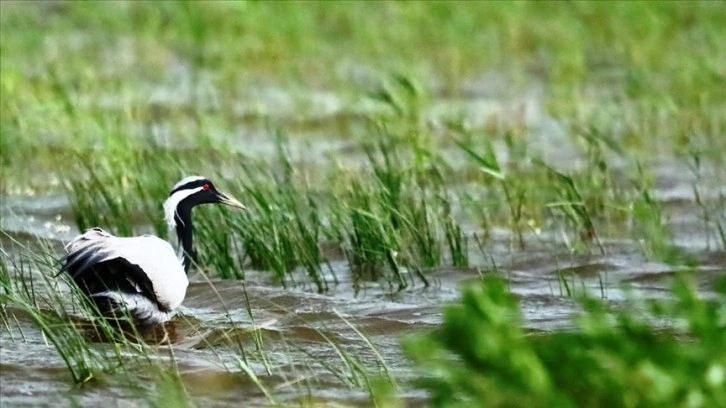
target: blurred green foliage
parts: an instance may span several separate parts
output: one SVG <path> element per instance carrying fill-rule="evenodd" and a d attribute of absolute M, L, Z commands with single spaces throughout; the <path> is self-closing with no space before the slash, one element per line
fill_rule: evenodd
<path fill-rule="evenodd" d="M 517 406 L 540 407 L 650 407 L 661 406 L 684 407 L 713 407 L 726 405 L 726 308 L 723 300 L 726 296 L 726 280 L 719 283 L 719 299 L 702 299 L 686 275 L 677 279 L 671 291 L 673 300 L 642 302 L 633 297 L 628 301 L 635 306 L 615 309 L 598 300 L 587 297 L 579 299 L 583 311 L 575 320 L 575 330 L 543 334 L 524 332 L 519 306 L 503 279 L 489 274 L 478 284 L 464 288 L 461 302 L 445 307 L 443 327 L 432 333 L 411 338 L 405 342 L 405 351 L 418 367 L 421 377 L 418 386 L 431 392 L 433 406 L 447 407 L 464 406 L 501 407 Z M 665 327 L 654 327 L 655 322 L 665 323 Z"/>
<path fill-rule="evenodd" d="M 274 78 L 288 74 L 303 76 L 309 85 L 336 81 L 335 75 L 325 74 L 331 63 L 347 59 L 386 69 L 415 69 L 417 74 L 430 71 L 456 82 L 464 75 L 491 69 L 540 72 L 555 84 L 576 85 L 605 69 L 619 69 L 626 77 L 616 82 L 633 94 L 687 95 L 692 103 L 723 95 L 723 90 L 707 89 L 724 78 L 724 3 L 707 1 L 683 2 L 488 2 L 444 1 L 375 3 L 311 1 L 295 2 L 182 2 L 83 2 L 61 1 L 35 5 L 4 2 L 2 15 L 3 57 L 2 67 L 6 76 L 50 63 L 63 61 L 56 74 L 89 80 L 103 72 L 78 67 L 94 67 L 125 40 L 135 45 L 130 50 L 141 63 L 134 70 L 149 79 L 162 75 L 169 52 L 200 67 L 222 73 L 214 78 L 220 85 L 241 75 L 260 72 Z"/>
<path fill-rule="evenodd" d="M 336 92 L 346 104 L 359 98 L 393 72 L 420 79 L 439 95 L 460 95 L 463 86 L 488 73 L 502 74 L 502 81 L 527 88 L 531 84 L 545 84 L 552 111 L 569 121 L 580 115 L 586 125 L 604 117 L 603 126 L 616 126 L 611 117 L 632 114 L 641 124 L 633 139 L 648 146 L 660 139 L 676 140 L 668 135 L 650 135 L 667 128 L 680 129 L 679 141 L 693 133 L 707 133 L 720 126 L 726 91 L 722 85 L 726 76 L 726 4 L 714 1 L 674 2 L 408 2 L 267 2 L 245 1 L 195 2 L 91 1 L 21 2 L 3 1 L 0 26 L 2 56 L 0 63 L 0 139 L 4 171 L 29 162 L 41 172 L 58 168 L 53 153 L 71 146 L 88 147 L 149 133 L 153 127 L 168 126 L 174 140 L 190 141 L 221 129 L 228 131 L 258 115 L 253 91 L 265 83 L 301 93 L 324 90 Z M 304 102 L 297 112 L 304 117 Z M 625 111 L 613 111 L 612 103 Z M 262 117 L 273 113 L 263 108 Z M 658 128 L 643 127 L 654 122 Z M 593 102 L 598 111 L 590 113 Z"/>

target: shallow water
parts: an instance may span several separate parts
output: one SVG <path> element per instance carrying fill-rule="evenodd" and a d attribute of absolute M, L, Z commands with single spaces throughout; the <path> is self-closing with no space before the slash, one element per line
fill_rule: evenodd
<path fill-rule="evenodd" d="M 563 245 L 561 237 L 529 233 L 524 250 L 512 245 L 513 234 L 506 229 L 493 229 L 483 255 L 471 248 L 470 258 L 480 269 L 443 267 L 424 271 L 431 284 L 428 288 L 413 278 L 413 285 L 400 292 L 384 283 L 369 283 L 355 289 L 347 263 L 342 259 L 331 258 L 331 272 L 340 282 L 322 295 L 307 285 L 302 271 L 286 289 L 263 271 L 245 271 L 246 281 L 208 280 L 201 272 L 195 272 L 180 314 L 169 324 L 174 358 L 189 396 L 202 407 L 212 402 L 216 406 L 262 405 L 271 402 L 236 362 L 243 349 L 249 366 L 280 403 L 300 398 L 368 405 L 369 398 L 363 387 L 352 385 L 341 353 L 347 353 L 371 367 L 385 366 L 401 387 L 401 396 L 414 405 L 426 396 L 407 385 L 414 375 L 400 348 L 401 337 L 436 327 L 441 321 L 441 306 L 458 298 L 460 284 L 475 281 L 496 267 L 507 279 L 519 302 L 526 328 L 533 333 L 569 329 L 578 308 L 562 283 L 563 276 L 575 292 L 586 290 L 615 305 L 624 304 L 628 296 L 622 285 L 629 284 L 631 295 L 639 299 L 665 298 L 675 274 L 671 266 L 648 259 L 639 243 L 622 237 L 602 241 L 603 251 L 574 255 Z M 132 406 L 137 397 L 121 379 L 112 375 L 82 388 L 74 388 L 62 360 L 30 319 L 11 306 L 7 311 L 13 322 L 0 330 L 0 367 L 3 406 L 58 405 L 58 394 L 66 406 L 74 400 L 84 406 Z M 685 166 L 666 160 L 653 166 L 657 182 L 653 196 L 661 204 L 675 244 L 699 261 L 696 276 L 702 296 L 715 297 L 712 285 L 716 277 L 726 275 L 726 255 L 713 224 L 705 223 L 694 200 L 693 185 L 701 185 L 702 199 L 717 203 L 726 193 L 726 176 L 706 167 L 701 181 Z M 545 113 L 535 91 L 503 102 L 485 98 L 492 90 L 478 88 L 475 80 L 462 94 L 469 100 L 448 99 L 432 105 L 424 115 L 433 126 L 453 112 L 463 112 L 464 118 L 478 126 L 492 118 L 514 117 L 532 129 L 532 142 L 528 148 L 547 161 L 576 167 L 580 153 L 570 144 L 561 125 Z M 78 234 L 66 196 L 60 195 L 35 195 L 24 192 L 0 197 L 1 208 L 2 248 L 11 248 L 14 239 L 39 252 L 62 253 L 63 244 Z M 308 133 L 299 144 L 292 139 L 290 148 L 294 156 L 306 156 L 312 161 L 327 154 L 350 155 L 348 141 L 332 138 L 323 129 Z M 274 90 L 251 95 L 257 106 L 238 106 L 239 116 L 276 112 L 275 119 L 295 121 L 299 107 L 287 95 Z M 330 117 L 347 111 L 340 100 L 328 94 L 315 94 L 305 117 Z M 253 155 L 274 155 L 275 145 L 264 131 L 255 132 L 245 127 L 244 150 Z M 157 346 L 155 357 L 169 359 L 170 346 Z M 507 149 L 494 145 L 500 160 L 507 161 Z M 154 96 L 164 101 L 177 98 L 159 91 Z M 38 239 L 48 240 L 50 247 L 39 246 Z M 464 225 L 465 230 L 475 232 L 476 226 Z M 165 131 L 160 129 L 157 136 L 163 139 Z"/>
<path fill-rule="evenodd" d="M 441 305 L 456 299 L 461 283 L 476 281 L 485 270 L 444 267 L 423 271 L 432 284 L 427 287 L 418 282 L 400 292 L 384 283 L 369 283 L 355 289 L 345 260 L 331 260 L 331 268 L 340 283 L 322 295 L 304 284 L 283 288 L 262 271 L 246 271 L 246 281 L 210 281 L 200 272 L 195 272 L 181 311 L 168 327 L 172 335 L 172 350 L 187 392 L 200 406 L 213 401 L 216 406 L 262 405 L 270 402 L 261 390 L 234 364 L 243 347 L 250 368 L 280 403 L 302 398 L 367 405 L 368 394 L 331 372 L 331 366 L 345 373 L 339 349 L 375 367 L 380 358 L 401 387 L 403 397 L 413 404 L 426 396 L 406 385 L 414 375 L 400 348 L 401 337 L 435 327 L 441 320 Z M 604 253 L 575 255 L 549 244 L 545 237 L 529 237 L 527 249 L 512 251 L 507 230 L 495 230 L 487 249 L 487 260 L 480 255 L 475 264 L 496 265 L 519 300 L 526 328 L 534 333 L 572 328 L 571 317 L 579 310 L 560 281 L 563 275 L 575 291 L 587 290 L 617 306 L 627 300 L 623 284 L 629 284 L 631 294 L 639 299 L 668 297 L 668 288 L 675 274 L 671 266 L 648 259 L 636 243 L 625 241 L 604 241 Z M 60 357 L 29 319 L 11 306 L 7 312 L 17 320 L 0 332 L 3 406 L 56 404 L 60 394 L 66 406 L 75 400 L 85 406 L 131 404 L 137 397 L 122 380 L 113 376 L 81 388 L 74 388 Z M 10 238 L 23 242 L 44 238 L 51 243 L 50 251 L 62 252 L 62 244 L 79 232 L 69 223 L 68 201 L 62 196 L 5 196 L 3 200 L 2 229 L 10 235 L 3 238 L 3 247 L 8 248 Z M 675 239 L 688 244 L 683 247 L 699 261 L 696 275 L 702 296 L 715 296 L 712 285 L 716 277 L 726 275 L 726 251 L 716 249 L 703 239 L 703 225 L 690 212 L 687 195 L 681 188 L 689 182 L 669 179 L 658 192 L 670 212 L 669 219 L 678 226 Z M 157 358 L 168 358 L 170 346 L 157 346 Z M 254 328 L 265 347 L 258 352 L 252 333 Z M 306 282 L 302 273 L 295 281 Z M 355 329 L 367 335 L 367 341 Z"/>

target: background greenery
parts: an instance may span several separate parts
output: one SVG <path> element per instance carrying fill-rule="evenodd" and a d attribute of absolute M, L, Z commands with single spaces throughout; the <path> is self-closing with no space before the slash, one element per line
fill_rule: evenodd
<path fill-rule="evenodd" d="M 570 253 L 616 253 L 615 241 L 682 270 L 695 266 L 693 255 L 673 242 L 674 214 L 697 214 L 699 227 L 694 234 L 712 252 L 726 249 L 724 183 L 726 179 L 726 7 L 723 2 L 230 2 L 2 2 L 0 9 L 0 141 L 3 197 L 63 193 L 70 199 L 70 217 L 79 229 L 98 225 L 120 234 L 167 231 L 160 216 L 160 203 L 181 175 L 203 173 L 251 207 L 245 215 L 212 208 L 198 214 L 200 263 L 216 277 L 240 279 L 250 270 L 269 271 L 282 285 L 294 285 L 297 272 L 313 289 L 324 293 L 336 281 L 328 262 L 339 258 L 348 261 L 355 284 L 375 280 L 400 290 L 419 280 L 428 285 L 427 270 L 441 266 L 488 268 L 488 248 L 494 230 L 504 228 L 514 256 L 540 244 Z M 505 317 L 518 312 L 502 284 L 490 281 L 480 290 L 466 289 L 462 305 L 448 308 L 442 329 L 406 345 L 414 362 L 440 364 L 421 376 L 437 405 L 481 403 L 504 406 L 534 402 L 582 406 L 724 405 L 724 357 L 717 344 L 723 344 L 724 304 L 698 300 L 685 277 L 673 294 L 677 306 L 658 309 L 667 319 L 691 322 L 676 334 L 658 332 L 628 313 L 615 314 L 618 325 L 604 325 L 608 314 L 590 302 L 578 332 L 531 338 L 522 333 L 517 322 L 488 311 L 502 309 Z M 657 194 L 665 170 L 690 173 L 693 198 L 673 204 Z M 4 303 L 33 309 L 33 295 L 6 284 Z M 58 342 L 61 354 L 91 346 L 61 346 L 86 343 L 68 334 L 69 343 Z M 87 378 L 84 359 L 71 370 L 76 383 Z M 173 375 L 167 388 L 179 393 Z M 15 268 L 4 267 L 6 282 Z"/>

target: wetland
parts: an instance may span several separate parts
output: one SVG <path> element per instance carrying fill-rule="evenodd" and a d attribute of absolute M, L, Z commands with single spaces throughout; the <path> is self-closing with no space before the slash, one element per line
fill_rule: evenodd
<path fill-rule="evenodd" d="M 2 406 L 483 406 L 715 406 L 726 403 L 726 149 L 726 8 L 719 2 L 614 3 L 340 2 L 52 2 L 2 2 L 1 117 L 2 183 L 0 187 L 0 365 Z M 174 182 L 192 173 L 206 175 L 249 208 L 243 213 L 208 207 L 195 210 L 197 260 L 184 303 L 174 320 L 141 342 L 126 338 L 100 342 L 86 326 L 90 318 L 66 280 L 55 276 L 65 244 L 87 228 L 99 226 L 118 236 L 149 233 L 169 238 L 161 206 Z"/>

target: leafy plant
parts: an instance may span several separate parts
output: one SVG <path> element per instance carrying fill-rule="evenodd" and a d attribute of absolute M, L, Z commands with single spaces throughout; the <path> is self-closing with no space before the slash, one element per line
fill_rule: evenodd
<path fill-rule="evenodd" d="M 584 312 L 575 318 L 576 330 L 550 333 L 526 333 L 522 327 L 521 313 L 515 299 L 501 278 L 491 275 L 483 278 L 481 283 L 464 287 L 461 302 L 445 307 L 443 327 L 433 332 L 408 339 L 404 344 L 408 356 L 418 368 L 422 378 L 416 384 L 431 393 L 433 406 L 534 406 L 587 407 L 690 406 L 723 406 L 726 402 L 726 352 L 723 347 L 726 336 L 726 312 L 723 301 L 726 296 L 726 281 L 717 282 L 718 300 L 701 299 L 687 276 L 681 276 L 672 287 L 673 300 L 641 302 L 631 298 L 638 308 L 613 309 L 601 301 L 587 297 L 579 299 Z M 655 320 L 671 322 L 667 327 L 654 327 Z"/>

